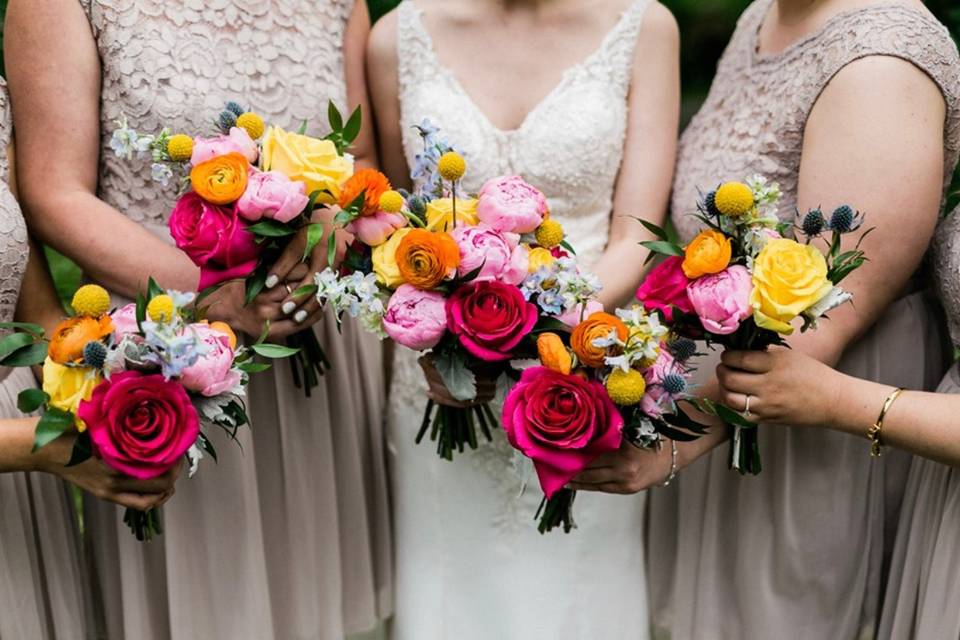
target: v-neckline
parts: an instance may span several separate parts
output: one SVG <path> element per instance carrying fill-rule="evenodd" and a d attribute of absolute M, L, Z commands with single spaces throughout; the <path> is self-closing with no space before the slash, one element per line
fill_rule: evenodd
<path fill-rule="evenodd" d="M 630 14 L 635 9 L 636 3 L 631 4 L 623 13 L 611 30 L 606 33 L 599 46 L 584 59 L 566 68 L 557 84 L 539 100 L 533 106 L 525 115 L 517 127 L 508 129 L 503 128 L 494 123 L 473 98 L 454 71 L 440 60 L 433 39 L 422 18 L 422 11 L 412 0 L 408 0 L 411 5 L 414 20 L 424 39 L 429 54 L 435 66 L 464 98 L 481 121 L 492 131 L 498 135 L 505 137 L 517 135 L 523 132 L 535 115 L 555 99 L 575 75 L 587 67 L 609 47 L 610 42 L 620 30 Z"/>

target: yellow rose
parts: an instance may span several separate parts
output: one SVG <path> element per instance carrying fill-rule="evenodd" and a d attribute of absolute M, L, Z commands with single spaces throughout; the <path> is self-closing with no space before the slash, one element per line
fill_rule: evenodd
<path fill-rule="evenodd" d="M 341 185 L 354 174 L 353 160 L 337 155 L 336 147 L 332 141 L 319 139 L 299 134 L 287 132 L 277 127 L 271 127 L 263 140 L 261 159 L 264 171 L 275 170 L 286 175 L 292 180 L 304 182 L 308 196 L 315 191 L 324 191 L 318 201 L 327 204 L 335 203 L 340 199 Z"/>
<path fill-rule="evenodd" d="M 540 268 L 551 266 L 556 260 L 549 250 L 540 247 L 536 247 L 529 250 L 528 257 L 528 269 L 529 273 L 536 273 Z"/>
<path fill-rule="evenodd" d="M 453 227 L 453 210 L 451 197 L 434 200 L 427 204 L 427 222 L 426 229 L 433 231 L 451 231 Z M 477 214 L 477 200 L 472 198 L 457 198 L 456 215 L 457 225 L 475 226 L 479 221 Z"/>
<path fill-rule="evenodd" d="M 373 248 L 372 253 L 373 267 L 379 281 L 389 288 L 395 288 L 404 282 L 396 260 L 396 253 L 402 239 L 413 229 L 406 227 L 396 231 L 383 243 Z"/>
<path fill-rule="evenodd" d="M 47 357 L 43 366 L 43 391 L 50 397 L 49 404 L 56 408 L 73 413 L 78 431 L 84 431 L 87 426 L 76 416 L 78 407 L 82 401 L 89 400 L 95 387 L 100 384 L 101 378 L 93 369 L 84 367 L 70 367 L 59 364 Z"/>
<path fill-rule="evenodd" d="M 769 241 L 755 259 L 752 278 L 754 287 L 750 296 L 750 303 L 754 310 L 754 318 L 758 326 L 789 336 L 794 331 L 790 322 L 829 293 L 834 286 L 827 278 L 828 269 L 824 256 L 815 247 L 801 244 L 789 239 L 775 239 Z"/>

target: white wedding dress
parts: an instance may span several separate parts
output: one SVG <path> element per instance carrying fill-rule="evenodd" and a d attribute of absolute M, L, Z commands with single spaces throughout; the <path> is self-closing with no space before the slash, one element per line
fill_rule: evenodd
<path fill-rule="evenodd" d="M 647 639 L 648 613 L 643 551 L 644 495 L 626 497 L 580 492 L 573 512 L 579 528 L 567 535 L 557 530 L 541 537 L 533 517 L 542 496 L 534 474 L 517 461 L 501 430 L 494 431 L 494 440 L 449 462 L 441 460 L 429 440 L 414 445 L 426 400 L 424 379 L 413 352 L 398 347 L 390 399 L 388 431 L 395 519 L 396 563 L 396 613 L 391 636 L 399 640 Z M 648 0 L 636 1 L 590 57 L 567 71 L 559 84 L 514 131 L 498 130 L 469 98 L 452 73 L 439 62 L 416 5 L 407 0 L 398 9 L 399 82 L 404 149 L 410 166 L 423 145 L 413 126 L 426 118 L 440 128 L 440 135 L 466 154 L 469 167 L 464 183 L 468 192 L 476 192 L 485 178 L 517 173 L 546 193 L 553 217 L 562 223 L 579 256 L 589 264 L 596 261 L 607 244 L 614 186 L 622 160 L 627 120 L 627 101 L 636 42 Z"/>

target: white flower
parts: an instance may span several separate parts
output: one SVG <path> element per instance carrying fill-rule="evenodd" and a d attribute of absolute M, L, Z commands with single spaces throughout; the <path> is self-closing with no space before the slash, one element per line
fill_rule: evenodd
<path fill-rule="evenodd" d="M 803 312 L 803 316 L 809 320 L 812 325 L 816 326 L 816 320 L 823 316 L 832 309 L 836 308 L 852 299 L 853 295 L 838 286 L 834 286 L 826 295 L 813 305 Z"/>
<path fill-rule="evenodd" d="M 110 147 L 118 157 L 128 160 L 131 160 L 135 155 L 141 157 L 149 151 L 155 137 L 148 135 L 141 136 L 133 129 L 129 127 L 125 116 L 115 122 L 118 128 L 113 132 L 110 143 Z"/>
<path fill-rule="evenodd" d="M 198 437 L 198 441 L 194 443 L 186 453 L 186 456 L 188 460 L 188 477 L 193 478 L 197 471 L 200 463 L 204 457 L 202 446 L 200 446 L 200 440 Z"/>
<path fill-rule="evenodd" d="M 156 162 L 151 165 L 152 179 L 165 187 L 169 185 L 169 183 L 173 176 L 173 172 L 169 166 L 164 163 Z"/>

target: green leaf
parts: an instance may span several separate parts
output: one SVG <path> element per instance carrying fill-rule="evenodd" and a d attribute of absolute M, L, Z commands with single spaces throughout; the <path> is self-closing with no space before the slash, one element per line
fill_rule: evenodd
<path fill-rule="evenodd" d="M 457 351 L 446 351 L 434 355 L 434 364 L 446 388 L 455 399 L 465 402 L 476 398 L 476 379 L 474 373 L 468 368 L 464 356 Z"/>
<path fill-rule="evenodd" d="M 674 242 L 674 240 L 666 230 L 655 224 L 638 217 L 633 218 L 638 221 L 649 231 L 656 237 L 660 239 L 660 240 Z"/>
<path fill-rule="evenodd" d="M 46 359 L 48 351 L 48 345 L 44 342 L 40 342 L 20 349 L 0 361 L 0 365 L 13 368 L 18 367 L 34 366 L 42 364 Z"/>
<path fill-rule="evenodd" d="M 8 322 L 4 323 L 0 323 L 0 330 L 19 330 L 30 334 L 38 338 L 42 338 L 46 335 L 44 329 L 39 325 L 31 323 L 17 322 Z"/>
<path fill-rule="evenodd" d="M 342 115 L 332 100 L 328 104 L 328 121 L 331 129 L 335 132 L 341 132 L 343 129 L 343 120 Z"/>
<path fill-rule="evenodd" d="M 266 265 L 260 265 L 251 276 L 248 277 L 245 282 L 245 305 L 251 304 L 254 299 L 262 292 L 265 287 L 267 275 L 267 269 Z"/>
<path fill-rule="evenodd" d="M 697 408 L 705 413 L 716 416 L 728 424 L 745 428 L 757 428 L 756 424 L 748 420 L 739 413 L 721 404 L 705 399 L 701 399 L 693 403 Z"/>
<path fill-rule="evenodd" d="M 264 322 L 264 327 L 260 335 L 255 344 L 258 345 L 263 344 L 269 335 L 271 323 L 269 319 Z"/>
<path fill-rule="evenodd" d="M 530 333 L 536 334 L 548 332 L 570 333 L 570 327 L 561 321 L 555 318 L 544 316 L 542 316 Z"/>
<path fill-rule="evenodd" d="M 263 343 L 253 345 L 251 348 L 254 352 L 263 357 L 274 359 L 286 358 L 299 353 L 299 349 L 295 349 L 281 345 Z"/>
<path fill-rule="evenodd" d="M 315 284 L 308 285 L 304 285 L 298 288 L 291 293 L 292 297 L 297 298 L 305 297 L 310 296 L 314 294 L 318 291 L 318 286 Z"/>
<path fill-rule="evenodd" d="M 65 466 L 70 467 L 75 466 L 84 462 L 92 457 L 92 445 L 89 430 L 79 434 L 75 440 L 70 459 Z"/>
<path fill-rule="evenodd" d="M 13 333 L 0 340 L 0 360 L 4 359 L 15 352 L 26 347 L 33 345 L 35 341 L 35 337 L 27 333 Z M 46 349 L 46 345 L 42 346 Z"/>
<path fill-rule="evenodd" d="M 342 132 L 344 141 L 348 146 L 352 144 L 360 133 L 362 120 L 361 108 L 359 105 L 350 116 Z"/>
<path fill-rule="evenodd" d="M 198 293 L 194 301 L 194 307 L 199 308 L 201 303 L 208 297 L 217 291 L 218 291 L 221 285 L 214 285 L 209 287 Z"/>
<path fill-rule="evenodd" d="M 328 236 L 327 249 L 327 261 L 328 265 L 333 265 L 335 261 L 336 257 L 336 251 L 337 247 L 336 240 L 336 233 L 332 233 Z"/>
<path fill-rule="evenodd" d="M 147 295 L 148 300 L 152 300 L 156 296 L 164 294 L 165 292 L 151 276 L 148 280 Z"/>
<path fill-rule="evenodd" d="M 142 332 L 142 325 L 146 320 L 146 316 L 147 300 L 143 295 L 138 293 L 137 296 L 135 310 L 135 315 L 139 331 Z"/>
<path fill-rule="evenodd" d="M 316 204 L 319 199 L 325 192 L 328 193 L 330 192 L 326 189 L 322 190 L 316 190 L 312 192 L 309 196 L 308 204 L 303 212 L 308 216 L 313 212 L 316 207 Z"/>
<path fill-rule="evenodd" d="M 307 236 L 306 243 L 302 259 L 305 262 L 309 257 L 318 244 L 323 240 L 324 228 L 322 224 L 316 223 L 312 223 L 307 226 Z"/>
<path fill-rule="evenodd" d="M 570 245 L 568 241 L 564 240 L 562 240 L 560 246 L 566 250 L 572 255 L 576 256 L 577 255 L 575 249 Z"/>
<path fill-rule="evenodd" d="M 246 362 L 237 366 L 239 369 L 249 374 L 254 374 L 263 372 L 268 370 L 273 366 L 266 363 Z"/>
<path fill-rule="evenodd" d="M 269 219 L 262 219 L 261 221 L 246 228 L 255 235 L 263 237 L 285 237 L 296 234 L 296 230 L 286 224 Z"/>
<path fill-rule="evenodd" d="M 366 191 L 364 188 L 344 209 L 352 213 L 355 217 L 359 216 L 364 206 L 366 197 Z"/>
<path fill-rule="evenodd" d="M 36 427 L 33 450 L 35 452 L 44 446 L 55 440 L 68 430 L 74 427 L 74 415 L 53 407 L 48 407 L 46 411 L 40 419 Z"/>
<path fill-rule="evenodd" d="M 305 118 L 298 129 L 298 134 L 301 135 L 306 135 L 307 128 L 308 124 L 308 122 Z"/>
<path fill-rule="evenodd" d="M 49 395 L 40 389 L 33 388 L 24 390 L 18 395 L 17 406 L 18 410 L 24 413 L 32 413 L 37 410 L 49 400 Z"/>
<path fill-rule="evenodd" d="M 638 243 L 652 252 L 664 255 L 681 257 L 684 256 L 684 252 L 682 248 L 673 243 L 664 241 L 643 241 Z"/>

